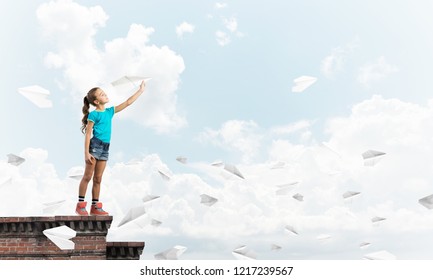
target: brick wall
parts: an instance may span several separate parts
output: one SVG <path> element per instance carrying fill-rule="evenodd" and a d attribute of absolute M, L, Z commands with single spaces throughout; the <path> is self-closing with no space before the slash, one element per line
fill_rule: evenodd
<path fill-rule="evenodd" d="M 0 217 L 0 260 L 10 259 L 19 260 L 24 260 L 28 259 L 35 260 L 41 259 L 56 260 L 76 259 L 81 260 L 129 259 L 138 259 L 144 247 L 144 242 L 110 242 L 107 249 L 106 236 L 112 221 L 112 216 L 56 216 L 54 217 Z M 75 244 L 75 250 L 61 250 L 44 235 L 43 230 L 56 227 L 66 225 L 77 232 L 77 236 L 71 239 Z"/>

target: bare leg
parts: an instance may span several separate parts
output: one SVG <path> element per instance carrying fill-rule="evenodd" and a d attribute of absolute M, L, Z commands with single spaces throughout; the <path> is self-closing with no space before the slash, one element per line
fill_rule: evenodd
<path fill-rule="evenodd" d="M 107 161 L 105 160 L 97 160 L 96 163 L 95 170 L 93 178 L 92 198 L 93 199 L 99 199 L 101 182 L 102 182 L 102 176 L 106 166 Z"/>
<path fill-rule="evenodd" d="M 95 168 L 96 164 L 94 160 L 93 164 L 86 163 L 85 170 L 83 177 L 80 182 L 79 189 L 79 196 L 81 196 L 85 197 L 88 185 L 88 184 L 92 178 Z"/>

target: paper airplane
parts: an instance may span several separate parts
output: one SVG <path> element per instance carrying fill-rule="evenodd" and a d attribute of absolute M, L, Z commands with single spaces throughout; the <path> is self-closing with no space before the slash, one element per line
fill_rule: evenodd
<path fill-rule="evenodd" d="M 9 154 L 7 155 L 8 159 L 8 163 L 9 163 L 15 166 L 19 166 L 20 165 L 24 162 L 25 162 L 25 159 L 14 154 Z"/>
<path fill-rule="evenodd" d="M 58 247 L 62 250 L 73 250 L 75 247 L 74 241 L 68 240 L 76 236 L 76 231 L 72 230 L 72 229 L 65 225 L 62 226 L 48 229 L 47 229 L 43 231 L 43 234 L 49 239 Z"/>
<path fill-rule="evenodd" d="M 158 220 L 154 219 L 151 220 L 151 225 L 156 227 L 162 224 L 162 222 Z"/>
<path fill-rule="evenodd" d="M 124 76 L 120 78 L 112 82 L 111 81 L 111 85 L 115 87 L 118 86 L 126 85 L 137 86 L 144 80 L 146 82 L 152 79 L 151 77 L 133 76 Z"/>
<path fill-rule="evenodd" d="M 271 244 L 271 250 L 274 251 L 278 251 L 282 249 L 282 247 L 278 245 L 274 244 Z"/>
<path fill-rule="evenodd" d="M 159 170 L 158 171 L 161 176 L 163 180 L 168 181 L 170 180 L 170 176 L 166 174 L 166 173 Z"/>
<path fill-rule="evenodd" d="M 294 85 L 292 88 L 292 92 L 301 92 L 313 84 L 317 81 L 317 78 L 308 76 L 302 76 L 293 80 L 294 84 Z"/>
<path fill-rule="evenodd" d="M 210 206 L 214 205 L 214 204 L 219 200 L 215 198 L 206 194 L 202 194 L 200 195 L 201 199 L 200 203 L 201 203 L 205 205 Z"/>
<path fill-rule="evenodd" d="M 224 167 L 225 170 L 243 179 L 245 179 L 238 169 L 237 168 L 236 166 L 229 164 L 225 164 Z"/>
<path fill-rule="evenodd" d="M 396 260 L 396 256 L 384 250 L 380 251 L 378 251 L 373 253 L 367 254 L 363 256 L 365 258 L 363 259 L 372 260 Z"/>
<path fill-rule="evenodd" d="M 232 251 L 233 256 L 234 256 L 238 259 L 243 260 L 247 260 L 256 259 L 256 254 L 252 251 L 248 249 L 244 244 L 243 246 L 241 246 Z"/>
<path fill-rule="evenodd" d="M 419 199 L 419 203 L 429 209 L 433 209 L 433 194 L 428 196 L 427 196 L 423 198 Z"/>
<path fill-rule="evenodd" d="M 374 217 L 370 220 L 374 223 L 380 222 L 386 220 L 386 218 L 376 216 Z"/>
<path fill-rule="evenodd" d="M 212 166 L 219 167 L 223 165 L 224 163 L 222 161 L 218 160 L 216 161 L 215 161 L 212 163 L 211 164 Z"/>
<path fill-rule="evenodd" d="M 360 194 L 360 192 L 352 191 L 348 191 L 344 193 L 342 194 L 344 195 L 342 195 L 344 199 L 350 198 L 359 194 Z"/>
<path fill-rule="evenodd" d="M 286 226 L 285 229 L 286 232 L 294 235 L 298 235 L 298 232 L 293 228 L 295 227 L 288 225 L 290 226 Z"/>
<path fill-rule="evenodd" d="M 178 161 L 184 164 L 188 163 L 187 162 L 187 158 L 185 157 L 179 156 L 175 159 Z"/>
<path fill-rule="evenodd" d="M 386 153 L 378 151 L 370 150 L 367 151 L 361 154 L 364 160 L 364 166 L 373 166 L 377 164 L 383 157 Z"/>
<path fill-rule="evenodd" d="M 143 197 L 142 200 L 145 203 L 150 202 L 159 198 L 160 198 L 160 196 L 148 195 L 147 195 Z"/>
<path fill-rule="evenodd" d="M 141 206 L 139 206 L 131 208 L 118 225 L 118 227 L 137 219 L 146 214 L 145 206 L 143 205 Z"/>
<path fill-rule="evenodd" d="M 325 234 L 321 234 L 317 236 L 316 239 L 322 241 L 327 240 L 331 238 L 331 235 Z"/>
<path fill-rule="evenodd" d="M 362 249 L 365 249 L 369 247 L 371 244 L 372 243 L 367 242 L 363 242 L 358 246 Z"/>
<path fill-rule="evenodd" d="M 56 210 L 62 206 L 66 200 L 60 200 L 58 201 L 51 202 L 45 203 L 42 204 L 44 205 L 43 212 L 45 214 L 50 213 L 54 213 L 55 211 Z"/>
<path fill-rule="evenodd" d="M 276 163 L 269 168 L 273 169 L 277 169 L 284 168 L 286 164 L 285 162 L 278 162 Z"/>
<path fill-rule="evenodd" d="M 292 196 L 292 197 L 297 200 L 302 202 L 304 197 L 303 196 L 303 195 L 298 193 Z"/>
<path fill-rule="evenodd" d="M 40 108 L 51 108 L 52 106 L 52 101 L 48 99 L 48 97 L 50 93 L 48 90 L 41 87 L 37 85 L 33 85 L 33 86 L 18 88 L 18 92 L 34 104 Z"/>
<path fill-rule="evenodd" d="M 67 177 L 78 180 L 80 181 L 84 174 L 84 170 L 83 167 L 74 167 L 69 170 L 67 175 L 69 176 Z"/>
<path fill-rule="evenodd" d="M 12 177 L 10 176 L 6 176 L 8 177 L 1 177 L 0 180 L 0 187 L 9 183 L 12 181 Z"/>
<path fill-rule="evenodd" d="M 280 185 L 277 185 L 276 195 L 286 195 L 290 193 L 299 182 L 293 182 L 289 183 Z"/>
<path fill-rule="evenodd" d="M 177 245 L 172 248 L 162 252 L 155 255 L 154 256 L 155 259 L 158 260 L 177 260 L 187 249 L 188 248 L 181 246 Z"/>

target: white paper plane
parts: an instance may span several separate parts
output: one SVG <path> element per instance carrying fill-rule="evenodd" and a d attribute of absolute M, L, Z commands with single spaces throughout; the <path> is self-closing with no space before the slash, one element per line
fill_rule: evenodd
<path fill-rule="evenodd" d="M 48 90 L 41 87 L 37 85 L 33 85 L 33 86 L 18 88 L 18 92 L 34 104 L 40 108 L 51 108 L 52 106 L 52 101 L 48 99 L 48 97 L 50 93 Z"/>
<path fill-rule="evenodd" d="M 229 164 L 225 164 L 224 167 L 225 170 L 243 179 L 245 179 L 243 175 L 241 173 L 237 168 L 236 166 Z"/>
<path fill-rule="evenodd" d="M 84 170 L 83 167 L 74 167 L 69 170 L 67 175 L 69 176 L 67 177 L 77 180 L 81 180 L 84 174 Z"/>
<path fill-rule="evenodd" d="M 288 195 L 294 188 L 299 182 L 295 181 L 296 182 L 292 182 L 285 184 L 277 185 L 276 195 Z"/>
<path fill-rule="evenodd" d="M 305 89 L 309 87 L 317 81 L 317 78 L 309 76 L 302 76 L 293 80 L 294 84 L 294 85 L 292 88 L 292 92 L 301 92 L 305 90 Z"/>
<path fill-rule="evenodd" d="M 157 227 L 161 225 L 163 223 L 160 221 L 155 219 L 151 219 L 151 225 Z"/>
<path fill-rule="evenodd" d="M 302 194 L 296 193 L 298 194 L 293 195 L 292 197 L 297 200 L 302 202 L 304 197 Z"/>
<path fill-rule="evenodd" d="M 269 168 L 273 169 L 277 169 L 284 168 L 286 164 L 285 162 L 278 162 L 274 164 Z"/>
<path fill-rule="evenodd" d="M 278 251 L 282 249 L 282 247 L 276 244 L 271 244 L 271 250 L 274 251 Z"/>
<path fill-rule="evenodd" d="M 342 195 L 344 199 L 350 198 L 352 197 L 360 194 L 360 192 L 352 191 L 348 191 L 344 193 L 342 194 L 344 195 Z"/>
<path fill-rule="evenodd" d="M 178 161 L 184 164 L 188 163 L 187 162 L 187 158 L 185 157 L 179 156 L 175 159 Z"/>
<path fill-rule="evenodd" d="M 215 204 L 215 203 L 219 200 L 215 198 L 206 194 L 202 194 L 200 195 L 201 199 L 200 203 L 201 203 L 210 207 L 211 206 Z"/>
<path fill-rule="evenodd" d="M 146 214 L 145 206 L 144 205 L 140 205 L 142 206 L 139 206 L 131 208 L 118 225 L 118 227 L 119 227 L 130 222 L 139 218 Z"/>
<path fill-rule="evenodd" d="M 187 249 L 187 247 L 177 245 L 172 248 L 162 252 L 155 255 L 154 256 L 155 259 L 158 260 L 177 260 Z"/>
<path fill-rule="evenodd" d="M 378 151 L 370 150 L 367 151 L 361 154 L 364 160 L 364 166 L 373 166 L 377 164 L 383 157 L 386 153 Z"/>
<path fill-rule="evenodd" d="M 428 196 L 427 196 L 420 199 L 419 198 L 419 203 L 425 207 L 429 209 L 433 209 L 433 194 Z"/>
<path fill-rule="evenodd" d="M 321 234 L 317 236 L 316 239 L 322 241 L 323 241 L 327 240 L 331 238 L 331 235 L 325 234 Z"/>
<path fill-rule="evenodd" d="M 142 200 L 145 203 L 147 203 L 155 200 L 161 197 L 159 196 L 151 195 L 147 195 L 143 197 Z"/>
<path fill-rule="evenodd" d="M 373 253 L 367 254 L 363 256 L 365 258 L 363 259 L 372 260 L 395 260 L 397 259 L 396 256 L 384 250 L 380 251 L 378 251 Z"/>
<path fill-rule="evenodd" d="M 170 176 L 166 174 L 167 173 L 160 171 L 162 170 L 158 170 L 158 171 L 161 176 L 163 180 L 168 181 L 170 180 Z"/>
<path fill-rule="evenodd" d="M 296 231 L 298 230 L 295 230 L 293 226 L 288 225 L 288 226 L 285 227 L 285 232 L 295 235 L 299 235 L 300 234 Z"/>
<path fill-rule="evenodd" d="M 139 86 L 139 85 L 143 80 L 146 82 L 152 79 L 151 77 L 133 76 L 124 76 L 120 78 L 112 82 L 111 81 L 111 85 L 115 87 L 118 86 L 126 85 L 135 86 Z"/>
<path fill-rule="evenodd" d="M 75 247 L 74 241 L 68 240 L 76 236 L 76 231 L 72 230 L 72 229 L 65 225 L 62 226 L 48 229 L 47 229 L 43 231 L 43 234 L 49 239 L 58 247 L 62 250 L 73 250 Z"/>
<path fill-rule="evenodd" d="M 24 162 L 25 162 L 25 159 L 14 154 L 9 154 L 7 155 L 8 159 L 8 163 L 9 163 L 15 166 L 19 166 L 20 165 Z"/>
<path fill-rule="evenodd" d="M 212 161 L 211 165 L 217 167 L 223 166 L 224 163 L 222 161 L 218 160 L 217 160 L 213 162 Z"/>
<path fill-rule="evenodd" d="M 237 248 L 232 251 L 233 256 L 240 260 L 249 260 L 256 259 L 256 254 L 252 251 L 248 249 L 245 245 L 243 245 Z"/>
<path fill-rule="evenodd" d="M 358 246 L 362 249 L 365 249 L 369 247 L 371 244 L 372 243 L 367 242 L 363 242 Z"/>
<path fill-rule="evenodd" d="M 380 222 L 386 220 L 386 218 L 377 216 L 374 217 L 370 220 L 374 223 Z"/>
<path fill-rule="evenodd" d="M 43 208 L 43 213 L 45 214 L 49 213 L 53 213 L 59 208 L 63 205 L 66 200 L 61 200 L 57 201 L 44 203 L 42 204 L 46 207 Z"/>
<path fill-rule="evenodd" d="M 7 176 L 5 177 L 1 177 L 0 180 L 0 187 L 9 183 L 12 182 L 12 178 L 11 176 Z"/>

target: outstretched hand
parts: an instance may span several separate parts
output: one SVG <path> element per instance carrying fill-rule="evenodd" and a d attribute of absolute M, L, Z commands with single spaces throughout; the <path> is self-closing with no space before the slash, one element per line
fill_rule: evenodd
<path fill-rule="evenodd" d="M 145 81 L 143 80 L 140 85 L 139 90 L 139 91 L 143 92 L 145 88 Z"/>

